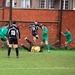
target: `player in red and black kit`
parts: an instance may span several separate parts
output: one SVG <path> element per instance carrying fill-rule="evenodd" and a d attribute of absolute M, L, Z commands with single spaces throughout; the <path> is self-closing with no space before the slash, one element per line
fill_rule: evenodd
<path fill-rule="evenodd" d="M 40 28 L 40 24 L 39 26 L 37 21 L 34 22 L 34 23 L 29 26 L 29 27 L 31 30 L 33 38 L 33 40 L 36 44 L 36 39 L 38 39 L 39 38 L 38 33 L 38 28 Z"/>
<path fill-rule="evenodd" d="M 16 51 L 16 57 L 19 58 L 18 43 L 18 39 L 20 39 L 20 33 L 19 29 L 16 25 L 16 21 L 13 21 L 12 25 L 9 27 L 8 34 L 9 45 L 8 52 L 8 57 L 10 57 L 10 54 L 12 46 L 14 46 L 14 47 Z"/>

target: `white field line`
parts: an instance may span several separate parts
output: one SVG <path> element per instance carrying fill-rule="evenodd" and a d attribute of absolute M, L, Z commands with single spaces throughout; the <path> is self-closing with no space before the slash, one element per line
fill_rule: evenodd
<path fill-rule="evenodd" d="M 51 67 L 49 68 L 0 68 L 0 70 L 50 70 L 48 69 L 55 70 L 75 70 L 75 67 L 70 67 L 72 68 L 68 67 Z"/>

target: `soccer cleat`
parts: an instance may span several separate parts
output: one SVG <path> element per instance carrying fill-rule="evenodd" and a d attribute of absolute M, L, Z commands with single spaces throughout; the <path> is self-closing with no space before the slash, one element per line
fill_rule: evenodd
<path fill-rule="evenodd" d="M 29 38 L 25 37 L 24 40 L 25 38 L 25 40 Z"/>
<path fill-rule="evenodd" d="M 50 50 L 47 51 L 50 52 Z"/>
<path fill-rule="evenodd" d="M 7 56 L 7 58 L 10 58 L 10 56 Z"/>
<path fill-rule="evenodd" d="M 16 56 L 16 58 L 19 58 L 19 56 Z"/>

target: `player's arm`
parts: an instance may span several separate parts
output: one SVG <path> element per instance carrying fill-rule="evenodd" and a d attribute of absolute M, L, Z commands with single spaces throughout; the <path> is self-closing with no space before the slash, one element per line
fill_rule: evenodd
<path fill-rule="evenodd" d="M 18 27 L 17 28 L 19 36 L 19 40 L 20 38 L 20 31 Z"/>
<path fill-rule="evenodd" d="M 42 24 L 41 24 L 39 25 L 37 26 L 42 29 Z"/>
<path fill-rule="evenodd" d="M 65 35 L 62 31 L 61 34 L 65 36 Z"/>

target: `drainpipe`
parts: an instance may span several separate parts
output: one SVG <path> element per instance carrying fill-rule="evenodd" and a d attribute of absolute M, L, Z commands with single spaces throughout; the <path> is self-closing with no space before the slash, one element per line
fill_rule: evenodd
<path fill-rule="evenodd" d="M 62 18 L 63 6 L 63 0 L 61 0 L 61 7 L 60 12 L 59 23 L 59 47 L 61 47 L 61 36 L 62 24 Z"/>
<path fill-rule="evenodd" d="M 10 6 L 9 17 L 9 25 L 11 25 L 12 21 L 12 0 L 10 0 Z"/>

